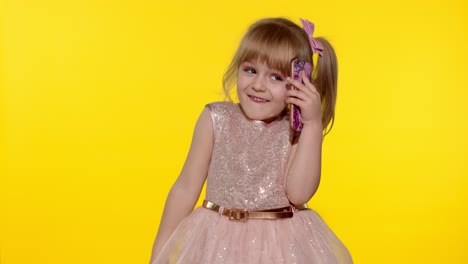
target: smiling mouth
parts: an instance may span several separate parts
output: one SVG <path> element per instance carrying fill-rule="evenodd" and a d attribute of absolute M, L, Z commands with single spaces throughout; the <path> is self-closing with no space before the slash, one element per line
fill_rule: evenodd
<path fill-rule="evenodd" d="M 266 103 L 270 101 L 262 98 L 261 98 L 249 95 L 247 96 L 253 101 L 257 103 Z"/>

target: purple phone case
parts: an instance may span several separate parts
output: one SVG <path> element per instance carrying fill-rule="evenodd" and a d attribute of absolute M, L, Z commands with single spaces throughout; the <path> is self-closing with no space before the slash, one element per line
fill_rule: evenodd
<path fill-rule="evenodd" d="M 299 72 L 304 71 L 309 79 L 310 81 L 311 77 L 311 64 L 298 59 L 293 59 L 291 63 L 292 73 L 291 72 L 292 77 L 296 80 L 298 80 L 303 83 L 303 82 Z M 299 107 L 298 107 L 293 104 L 290 105 L 291 117 L 291 127 L 294 131 L 299 132 L 303 129 L 303 125 L 301 121 L 301 115 Z M 292 89 L 296 89 L 293 86 Z"/>

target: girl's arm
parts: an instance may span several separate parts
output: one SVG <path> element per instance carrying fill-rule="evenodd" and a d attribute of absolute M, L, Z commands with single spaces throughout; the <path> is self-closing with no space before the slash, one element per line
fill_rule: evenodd
<path fill-rule="evenodd" d="M 163 214 L 156 239 L 153 246 L 151 262 L 156 258 L 165 243 L 181 221 L 184 218 L 190 214 L 197 202 L 204 183 L 206 178 L 212 152 L 213 144 L 213 130 L 210 112 L 206 107 L 202 112 L 196 124 L 190 149 L 181 173 L 171 189 L 166 200 L 165 208 Z"/>
<path fill-rule="evenodd" d="M 307 202 L 314 194 L 318 188 L 321 174 L 321 161 L 322 139 L 321 102 L 319 93 L 303 72 L 301 72 L 304 84 L 287 77 L 287 81 L 297 89 L 288 91 L 287 103 L 292 103 L 300 107 L 302 117 L 303 128 L 300 134 L 295 140 L 291 149 L 286 170 L 286 192 L 291 203 L 296 204 L 302 204 Z"/>
<path fill-rule="evenodd" d="M 322 127 L 321 123 L 308 125 L 304 124 L 303 130 L 299 136 L 295 141 L 291 149 L 286 172 L 286 192 L 291 203 L 296 204 L 303 204 L 310 200 L 317 190 L 320 182 L 321 172 L 321 160 L 322 138 Z"/>

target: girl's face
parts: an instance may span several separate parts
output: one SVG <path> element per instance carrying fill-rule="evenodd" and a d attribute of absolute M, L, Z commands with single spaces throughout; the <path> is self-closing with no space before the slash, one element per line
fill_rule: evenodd
<path fill-rule="evenodd" d="M 246 61 L 241 64 L 238 70 L 237 89 L 238 97 L 243 110 L 247 117 L 254 120 L 260 120 L 268 123 L 276 119 L 282 112 L 286 106 L 286 76 L 283 76 L 278 70 L 270 68 L 267 64 L 256 61 Z"/>

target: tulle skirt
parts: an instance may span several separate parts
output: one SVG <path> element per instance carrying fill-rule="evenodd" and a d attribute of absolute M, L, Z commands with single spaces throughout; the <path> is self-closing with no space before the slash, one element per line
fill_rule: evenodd
<path fill-rule="evenodd" d="M 213 263 L 253 264 L 264 263 L 312 263 L 317 264 L 352 263 L 352 258 L 346 248 L 314 210 L 308 210 L 296 211 L 293 218 L 273 220 L 265 220 L 251 219 L 244 223 L 231 221 L 227 217 L 201 207 L 196 209 L 182 221 L 166 243 L 158 256 L 151 264 L 196 263 L 208 264 Z"/>

